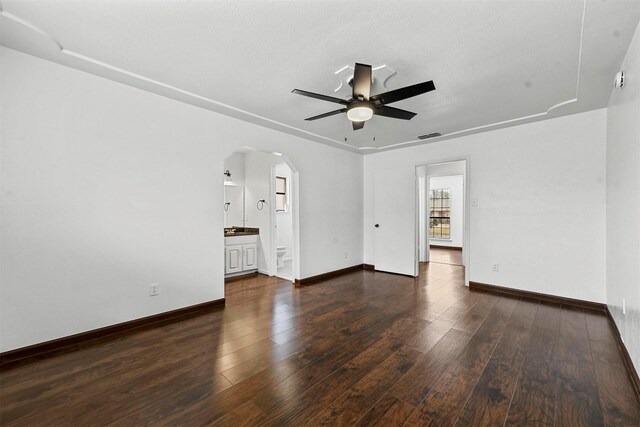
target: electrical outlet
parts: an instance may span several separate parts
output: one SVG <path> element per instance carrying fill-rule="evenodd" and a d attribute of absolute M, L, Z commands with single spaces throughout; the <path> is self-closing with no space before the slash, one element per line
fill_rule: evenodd
<path fill-rule="evenodd" d="M 344 254 L 344 258 L 347 259 L 348 257 L 348 252 L 345 251 Z"/>
<path fill-rule="evenodd" d="M 472 202 L 472 207 L 477 207 L 478 205 L 478 199 L 473 199 Z"/>
<path fill-rule="evenodd" d="M 626 315 L 626 301 L 624 297 L 622 300 L 622 314 L 625 315 Z"/>
<path fill-rule="evenodd" d="M 149 295 L 151 296 L 155 296 L 159 295 L 160 291 L 160 285 L 157 283 L 153 284 L 151 284 L 149 290 Z"/>
<path fill-rule="evenodd" d="M 499 271 L 499 264 L 492 264 L 492 271 L 497 272 Z"/>

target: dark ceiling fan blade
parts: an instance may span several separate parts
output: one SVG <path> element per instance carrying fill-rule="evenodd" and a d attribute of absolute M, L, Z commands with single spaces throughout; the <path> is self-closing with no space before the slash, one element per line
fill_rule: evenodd
<path fill-rule="evenodd" d="M 329 96 L 315 93 L 303 90 L 295 89 L 291 92 L 293 93 L 309 97 L 339 104 L 348 105 L 350 101 L 339 98 Z"/>
<path fill-rule="evenodd" d="M 365 101 L 369 100 L 371 87 L 372 77 L 372 69 L 370 65 L 356 63 L 355 66 L 353 80 L 353 98 L 356 99 Z"/>
<path fill-rule="evenodd" d="M 345 108 L 342 109 L 329 112 L 304 119 L 307 121 L 310 121 L 319 119 L 327 117 L 346 112 L 348 110 Z"/>
<path fill-rule="evenodd" d="M 359 122 L 357 121 L 353 121 L 352 124 L 354 132 L 356 130 L 358 130 L 364 128 L 365 122 L 363 121 Z"/>
<path fill-rule="evenodd" d="M 416 113 L 392 107 L 386 106 L 381 106 L 374 109 L 374 113 L 377 115 L 382 116 L 398 119 L 409 120 L 416 116 Z"/>
<path fill-rule="evenodd" d="M 432 80 L 394 90 L 384 93 L 372 96 L 370 100 L 380 104 L 388 104 L 409 98 L 435 90 L 435 86 Z"/>

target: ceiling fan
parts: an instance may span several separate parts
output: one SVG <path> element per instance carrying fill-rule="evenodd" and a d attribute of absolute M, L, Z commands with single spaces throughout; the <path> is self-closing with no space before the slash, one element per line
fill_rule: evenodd
<path fill-rule="evenodd" d="M 346 112 L 347 117 L 352 123 L 354 130 L 362 129 L 366 121 L 376 115 L 398 119 L 409 120 L 417 114 L 415 113 L 385 105 L 435 90 L 433 80 L 393 90 L 381 94 L 370 96 L 372 81 L 372 66 L 364 64 L 356 63 L 353 78 L 350 84 L 353 89 L 351 99 L 347 100 L 297 89 L 292 90 L 293 93 L 343 105 L 341 109 L 304 119 L 310 121 L 327 117 Z"/>

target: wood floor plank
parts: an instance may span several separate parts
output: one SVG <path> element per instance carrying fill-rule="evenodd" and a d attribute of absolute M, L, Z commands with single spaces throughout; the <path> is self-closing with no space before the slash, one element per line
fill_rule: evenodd
<path fill-rule="evenodd" d="M 504 426 L 520 426 L 529 424 L 539 426 L 554 426 L 555 394 L 555 370 L 553 362 L 559 338 L 560 308 L 546 304 L 540 304 L 532 329 L 529 343 L 525 347 L 525 359 L 516 385 L 506 421 Z"/>
<path fill-rule="evenodd" d="M 415 408 L 409 404 L 398 399 L 387 393 L 384 397 L 374 404 L 371 408 L 355 425 L 362 427 L 373 426 L 387 427 L 398 426 L 398 427 L 403 425 Z"/>
<path fill-rule="evenodd" d="M 336 347 L 334 351 L 307 365 L 280 383 L 275 391 L 266 391 L 258 394 L 255 399 L 259 406 L 266 412 L 277 411 L 279 407 L 293 400 L 313 386 L 335 372 L 366 349 L 381 341 L 392 343 L 386 331 L 400 316 L 387 318 L 356 335 Z"/>
<path fill-rule="evenodd" d="M 492 310 L 495 304 L 499 299 L 493 295 L 487 294 L 482 295 L 478 295 L 478 299 L 481 299 L 487 303 L 477 304 L 470 308 L 453 326 L 453 328 L 472 334 L 474 334 L 487 317 Z"/>
<path fill-rule="evenodd" d="M 591 353 L 594 364 L 599 394 L 605 425 L 610 426 L 627 426 L 640 425 L 640 407 L 627 371 L 619 356 L 616 341 L 613 336 L 608 320 L 605 315 L 585 312 L 590 343 Z"/>
<path fill-rule="evenodd" d="M 394 334 L 395 322 L 403 317 L 406 307 L 399 304 L 394 304 L 395 312 L 391 314 L 380 312 L 377 318 L 371 320 L 362 331 L 368 333 L 351 338 L 349 329 L 346 334 L 332 334 L 333 341 L 328 345 L 338 346 L 335 352 L 326 357 L 320 357 L 319 362 L 314 364 L 316 346 L 327 347 L 325 342 L 316 343 L 311 347 L 305 347 L 302 353 L 275 364 L 268 370 L 263 371 L 218 395 L 205 392 L 198 395 L 198 400 L 180 413 L 173 413 L 166 415 L 171 421 L 172 417 L 181 422 L 204 420 L 212 422 L 246 401 L 255 398 L 265 412 L 299 395 L 315 382 L 327 376 L 367 347 Z M 341 342 L 336 338 L 344 338 L 345 351 L 340 351 Z M 139 413 L 141 421 L 147 422 L 148 418 Z M 147 411 L 154 415 L 163 409 Z M 360 322 L 354 322 L 352 326 L 357 327 Z M 409 300 L 404 304 L 410 304 Z"/>
<path fill-rule="evenodd" d="M 258 275 L 226 285 L 226 306 L 200 315 L 88 342 L 67 351 L 0 372 L 0 425 L 20 426 L 261 425 L 358 425 L 362 426 L 427 425 L 534 425 L 639 425 L 640 403 L 635 400 L 629 378 L 605 317 L 593 312 L 469 291 L 464 285 L 464 267 L 435 263 L 421 264 L 418 278 L 366 271 L 354 272 L 300 289 L 283 280 Z"/>
<path fill-rule="evenodd" d="M 594 364 L 592 359 L 584 311 L 563 306 L 560 315 L 561 319 L 559 343 L 555 361 L 556 367 L 556 373 L 555 377 L 556 387 L 555 425 L 583 425 L 604 426 L 604 420 L 600 404 Z"/>
<path fill-rule="evenodd" d="M 466 345 L 471 337 L 468 333 L 454 329 L 450 329 L 426 354 L 423 358 L 410 369 L 394 386 L 390 391 L 390 394 L 399 399 L 408 403 L 413 406 L 417 406 L 427 395 L 453 361 L 457 358 L 462 350 Z"/>
<path fill-rule="evenodd" d="M 401 318 L 389 329 L 389 334 L 366 349 L 320 382 L 309 388 L 295 400 L 287 401 L 280 407 L 268 414 L 271 418 L 270 425 L 294 425 L 301 424 L 321 411 L 338 398 L 361 379 L 374 369 L 388 357 L 403 346 L 402 342 L 410 335 L 419 329 L 425 327 L 423 323 L 413 319 Z"/>
<path fill-rule="evenodd" d="M 518 301 L 511 299 L 501 299 L 465 347 L 460 356 L 444 374 L 422 402 L 418 405 L 406 424 L 408 426 L 429 426 L 454 425 L 459 415 L 499 340 L 509 320 Z"/>
<path fill-rule="evenodd" d="M 307 423 L 308 425 L 350 426 L 360 419 L 371 407 L 373 402 L 377 402 L 394 383 L 409 369 L 416 363 L 421 353 L 404 346 L 392 354 L 363 378 L 332 403 L 323 411 Z"/>
<path fill-rule="evenodd" d="M 516 382 L 525 357 L 524 351 L 530 339 L 530 332 L 539 304 L 520 300 L 497 346 L 493 352 L 465 405 L 455 425 L 459 426 L 502 425 L 506 419 Z"/>
<path fill-rule="evenodd" d="M 211 425 L 218 427 L 241 427 L 259 425 L 265 422 L 266 418 L 264 413 L 260 409 L 255 406 L 251 400 L 245 403 L 219 419 Z"/>

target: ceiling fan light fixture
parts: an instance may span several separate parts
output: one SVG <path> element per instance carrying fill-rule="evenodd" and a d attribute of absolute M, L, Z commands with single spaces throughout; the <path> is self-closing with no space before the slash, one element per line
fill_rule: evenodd
<path fill-rule="evenodd" d="M 351 83 L 352 87 L 352 97 L 348 99 L 343 99 L 302 90 L 294 88 L 293 93 L 341 105 L 340 109 L 306 118 L 307 122 L 338 115 L 346 112 L 347 117 L 352 123 L 353 130 L 356 131 L 364 128 L 365 122 L 371 119 L 373 114 L 395 119 L 410 120 L 417 114 L 412 112 L 403 110 L 386 105 L 436 90 L 432 80 L 400 88 L 371 96 L 372 74 L 372 67 L 366 64 L 356 63 Z"/>
<path fill-rule="evenodd" d="M 363 122 L 371 119 L 374 113 L 372 108 L 369 104 L 365 102 L 355 103 L 347 109 L 347 116 L 350 121 L 359 122 Z"/>

